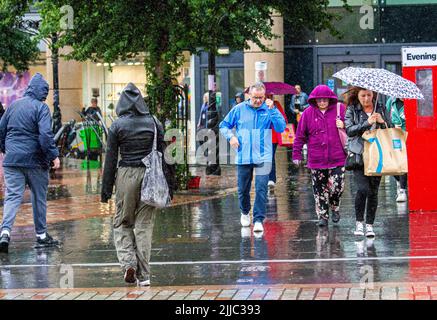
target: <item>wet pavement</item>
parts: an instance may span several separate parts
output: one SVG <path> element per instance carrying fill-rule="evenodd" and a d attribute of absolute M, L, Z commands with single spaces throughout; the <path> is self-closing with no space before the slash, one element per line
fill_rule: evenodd
<path fill-rule="evenodd" d="M 172 291 L 168 298 L 184 286 L 189 292 L 204 291 L 199 298 L 207 294 L 216 298 L 225 292 L 231 299 L 245 290 L 252 290 L 248 298 L 259 288 L 267 288 L 262 297 L 267 299 L 270 291 L 282 298 L 287 290 L 296 290 L 296 296 L 326 297 L 333 298 L 336 288 L 347 287 L 368 280 L 380 286 L 392 284 L 396 287 L 396 298 L 414 295 L 414 286 L 408 286 L 401 292 L 395 284 L 420 283 L 419 293 L 424 284 L 437 282 L 437 213 L 408 214 L 407 205 L 395 203 L 396 184 L 392 177 L 383 178 L 380 189 L 378 210 L 375 225 L 376 237 L 373 241 L 353 235 L 354 222 L 353 196 L 356 189 L 351 174 L 346 175 L 346 189 L 342 199 L 340 223 L 324 229 L 317 227 L 309 172 L 304 168 L 297 169 L 288 164 L 286 149 L 278 149 L 278 182 L 274 191 L 269 194 L 268 211 L 263 237 L 254 237 L 253 233 L 240 226 L 240 215 L 235 187 L 235 169 L 231 166 L 225 168 L 225 179 L 212 178 L 209 185 L 205 185 L 199 190 L 179 195 L 182 200 L 191 197 L 192 203 L 175 205 L 164 210 L 157 216 L 153 238 L 151 288 L 156 295 L 163 291 Z M 8 255 L 1 255 L 0 287 L 4 289 L 37 288 L 96 288 L 94 298 L 101 291 L 113 290 L 108 296 L 125 286 L 117 260 L 112 238 L 111 217 L 114 208 L 112 203 L 102 204 L 98 203 L 101 177 L 101 169 L 83 170 L 71 163 L 51 183 L 48 217 L 50 234 L 64 242 L 62 248 L 38 250 L 33 249 L 34 235 L 29 204 L 25 204 L 17 219 Z M 379 297 L 392 289 L 378 289 Z M 426 292 L 431 299 L 433 287 L 427 287 Z M 323 291 L 314 288 L 327 287 Z M 130 291 L 122 291 L 126 296 Z"/>

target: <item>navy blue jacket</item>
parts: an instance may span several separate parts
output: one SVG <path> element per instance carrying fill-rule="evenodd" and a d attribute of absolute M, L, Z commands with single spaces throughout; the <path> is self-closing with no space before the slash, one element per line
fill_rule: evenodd
<path fill-rule="evenodd" d="M 0 122 L 0 151 L 5 154 L 3 165 L 5 167 L 18 167 L 50 169 L 50 162 L 57 158 L 59 153 L 54 141 L 51 126 L 51 117 L 49 107 L 44 102 L 48 94 L 49 88 L 48 84 L 43 78 L 41 74 L 37 73 L 32 78 L 24 95 L 24 97 L 13 102 L 7 109 Z"/>

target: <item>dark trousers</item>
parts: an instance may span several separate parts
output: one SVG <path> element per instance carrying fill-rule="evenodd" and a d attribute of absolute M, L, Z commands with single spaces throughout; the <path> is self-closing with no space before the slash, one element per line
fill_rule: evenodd
<path fill-rule="evenodd" d="M 407 174 L 403 174 L 405 175 L 398 176 L 394 176 L 394 177 L 396 180 L 396 181 L 400 182 L 400 189 L 404 189 L 404 191 L 407 187 Z"/>
<path fill-rule="evenodd" d="M 276 167 L 275 158 L 276 150 L 278 145 L 277 143 L 273 143 L 272 146 L 273 155 L 272 158 L 272 168 L 269 175 L 269 181 L 272 181 L 276 183 L 277 180 L 276 175 Z"/>
<path fill-rule="evenodd" d="M 378 204 L 378 193 L 381 177 L 379 176 L 364 176 L 364 169 L 358 169 L 353 171 L 356 184 L 358 187 L 357 193 L 355 199 L 355 205 L 356 221 L 364 222 L 364 213 L 366 209 L 366 224 L 373 224 L 375 219 L 376 212 Z M 366 208 L 367 203 L 367 210 Z"/>

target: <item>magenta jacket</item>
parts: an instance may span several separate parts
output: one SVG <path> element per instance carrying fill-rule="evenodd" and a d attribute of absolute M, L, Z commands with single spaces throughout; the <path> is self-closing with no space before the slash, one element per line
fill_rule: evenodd
<path fill-rule="evenodd" d="M 324 169 L 337 167 L 345 164 L 346 155 L 342 146 L 336 125 L 337 109 L 337 97 L 333 91 L 326 85 L 318 85 L 311 93 L 308 100 L 310 106 L 303 113 L 298 125 L 296 136 L 293 146 L 293 160 L 302 160 L 302 149 L 304 144 L 307 144 L 308 158 L 308 168 L 313 169 Z M 317 107 L 316 98 L 330 98 L 330 103 L 328 108 L 324 115 Z M 341 103 L 340 110 L 340 119 L 344 121 L 346 107 Z"/>

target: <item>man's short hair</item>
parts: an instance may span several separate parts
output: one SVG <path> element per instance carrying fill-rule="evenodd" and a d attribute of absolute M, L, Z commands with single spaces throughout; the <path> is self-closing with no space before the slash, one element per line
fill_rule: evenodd
<path fill-rule="evenodd" d="M 250 92 L 251 94 L 254 89 L 255 89 L 259 91 L 260 90 L 266 91 L 265 85 L 261 82 L 256 82 L 255 84 L 250 87 Z"/>

